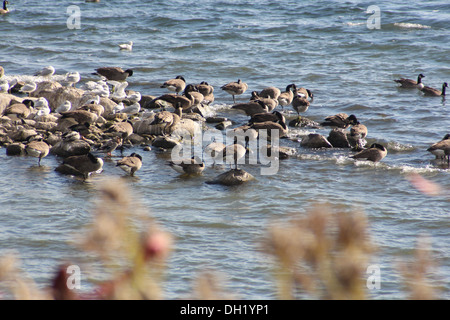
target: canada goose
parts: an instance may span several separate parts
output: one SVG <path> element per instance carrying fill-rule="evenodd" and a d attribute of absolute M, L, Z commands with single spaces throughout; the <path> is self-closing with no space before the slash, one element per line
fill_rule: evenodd
<path fill-rule="evenodd" d="M 34 76 L 38 76 L 50 78 L 55 72 L 55 68 L 52 66 L 49 66 L 45 67 L 38 72 L 34 74 Z"/>
<path fill-rule="evenodd" d="M 36 83 L 31 81 L 32 82 L 27 82 L 23 85 L 19 91 L 28 95 L 29 97 L 31 93 L 36 90 L 37 86 Z"/>
<path fill-rule="evenodd" d="M 166 102 L 175 107 L 179 104 L 180 104 L 183 110 L 187 110 L 191 107 L 194 100 L 189 92 L 187 92 L 183 95 L 171 94 L 165 94 L 156 98 L 155 98 L 151 101 L 151 105 L 152 104 L 158 105 L 158 100 Z"/>
<path fill-rule="evenodd" d="M 133 70 L 131 69 L 126 69 L 125 72 L 122 68 L 118 67 L 102 67 L 96 69 L 96 73 L 92 73 L 95 75 L 99 75 L 107 79 L 108 80 L 120 81 L 124 81 L 129 77 L 133 75 Z"/>
<path fill-rule="evenodd" d="M 285 123 L 285 117 L 278 111 L 274 111 L 271 113 L 260 113 L 254 114 L 250 119 L 248 124 L 252 124 L 258 122 L 264 122 L 268 121 L 275 122 L 281 122 Z"/>
<path fill-rule="evenodd" d="M 201 161 L 198 157 L 193 157 L 190 159 L 181 160 L 181 162 L 176 162 L 170 161 L 166 164 L 168 165 L 177 172 L 182 174 L 191 175 L 198 175 L 200 174 L 204 171 L 205 167 L 205 163 Z"/>
<path fill-rule="evenodd" d="M 365 149 L 351 156 L 350 157 L 350 158 L 366 160 L 370 161 L 375 162 L 381 161 L 387 154 L 387 149 L 382 145 L 377 143 L 373 143 L 368 149 Z"/>
<path fill-rule="evenodd" d="M 364 140 L 368 134 L 368 130 L 366 126 L 362 124 L 358 121 L 355 122 L 357 123 L 353 125 L 350 129 L 349 140 L 350 144 L 356 148 L 357 149 L 361 149 L 363 148 L 365 143 Z"/>
<path fill-rule="evenodd" d="M 49 154 L 50 146 L 45 142 L 41 139 L 37 139 L 39 140 L 33 140 L 28 143 L 25 148 L 26 154 L 39 159 L 38 164 L 40 167 L 41 159 L 45 157 Z"/>
<path fill-rule="evenodd" d="M 72 106 L 71 102 L 68 100 L 66 100 L 60 104 L 55 110 L 55 112 L 60 114 L 66 112 L 70 111 L 72 107 Z"/>
<path fill-rule="evenodd" d="M 235 166 L 235 170 L 237 170 L 238 169 L 237 162 L 246 155 L 247 151 L 247 147 L 246 149 L 243 145 L 236 143 L 228 145 L 222 150 L 222 155 L 223 159 L 226 163 L 230 163 L 230 167 L 231 165 L 231 161 L 232 159 Z"/>
<path fill-rule="evenodd" d="M 308 100 L 312 100 L 313 98 L 313 94 L 310 89 L 307 89 L 302 87 L 300 88 L 296 88 L 294 92 L 294 96 L 296 94 Z"/>
<path fill-rule="evenodd" d="M 204 98 L 204 104 L 209 105 L 215 100 L 214 93 L 214 87 L 207 82 L 206 81 L 202 81 L 200 84 L 196 85 L 197 88 L 200 93 L 203 94 Z"/>
<path fill-rule="evenodd" d="M 82 176 L 84 181 L 88 178 L 91 173 L 96 172 L 102 169 L 103 165 L 103 159 L 95 156 L 90 152 L 83 155 L 78 155 L 67 157 L 63 161 L 55 170 L 56 171 L 64 174 L 68 174 L 78 176 Z"/>
<path fill-rule="evenodd" d="M 103 105 L 95 103 L 88 103 L 90 104 L 86 104 L 80 107 L 79 110 L 85 110 L 95 114 L 100 117 L 101 116 L 102 116 L 105 110 L 103 106 Z"/>
<path fill-rule="evenodd" d="M 268 112 L 270 112 L 276 108 L 279 104 L 278 100 L 270 97 L 262 97 L 255 91 L 253 91 L 250 100 L 253 101 L 258 101 L 256 100 L 262 101 L 267 108 L 268 110 Z"/>
<path fill-rule="evenodd" d="M 411 79 L 401 78 L 393 81 L 401 85 L 398 87 L 405 88 L 416 88 L 420 89 L 423 88 L 422 78 L 426 77 L 422 74 L 419 74 L 417 80 L 417 81 Z"/>
<path fill-rule="evenodd" d="M 111 133 L 114 135 L 122 137 L 122 139 L 125 139 L 129 137 L 133 132 L 133 127 L 132 123 L 128 120 L 124 121 L 122 121 L 114 124 L 107 129 L 106 131 L 107 133 Z"/>
<path fill-rule="evenodd" d="M 424 94 L 424 96 L 445 96 L 446 94 L 446 89 L 448 86 L 447 82 L 444 82 L 442 86 L 442 90 L 441 91 L 427 86 L 425 86 L 421 89 L 420 89 Z"/>
<path fill-rule="evenodd" d="M 280 138 L 289 136 L 288 135 L 288 129 L 285 123 L 284 122 L 280 122 L 278 123 L 270 121 L 265 121 L 267 122 L 256 122 L 251 124 L 250 127 L 258 131 L 261 130 L 267 130 L 267 136 L 271 138 L 272 130 L 274 130 L 278 131 L 279 137 Z"/>
<path fill-rule="evenodd" d="M 80 124 L 84 123 L 88 123 L 92 124 L 96 122 L 98 118 L 98 115 L 92 112 L 86 110 L 80 109 L 76 109 L 78 110 L 69 111 L 61 113 L 61 118 L 59 119 L 64 119 L 71 118 L 73 119 Z"/>
<path fill-rule="evenodd" d="M 179 123 L 182 117 L 182 109 L 181 104 L 177 104 L 176 109 L 174 113 L 167 111 L 162 111 L 155 114 L 154 119 L 150 124 L 151 125 L 164 124 L 163 133 L 165 135 L 171 132 L 172 128 L 174 128 L 175 125 Z"/>
<path fill-rule="evenodd" d="M 286 90 L 279 95 L 278 100 L 280 106 L 281 104 L 282 108 L 291 104 L 294 97 L 294 92 L 296 88 L 295 84 L 289 84 L 288 86 L 287 84 Z"/>
<path fill-rule="evenodd" d="M 30 106 L 34 105 L 34 101 L 33 103 L 32 100 L 25 99 L 22 103 L 15 103 L 11 105 L 5 109 L 4 114 L 5 115 L 9 117 L 14 116 L 20 118 L 26 118 L 30 115 L 31 111 Z"/>
<path fill-rule="evenodd" d="M 436 156 L 436 159 L 445 159 L 446 156 L 450 167 L 450 134 L 446 134 L 442 140 L 431 145 L 431 146 L 426 150 Z"/>
<path fill-rule="evenodd" d="M 236 95 L 240 95 L 244 93 L 248 88 L 248 87 L 247 83 L 241 81 L 241 79 L 238 79 L 237 82 L 231 82 L 222 86 L 221 89 L 233 96 L 233 102 L 236 103 L 235 98 Z"/>
<path fill-rule="evenodd" d="M 182 91 L 184 90 L 186 86 L 186 82 L 183 76 L 179 75 L 176 78 L 165 81 L 160 87 L 162 88 L 166 88 L 171 91 L 176 92 L 177 95 Z"/>
<path fill-rule="evenodd" d="M 10 3 L 6 0 L 4 0 L 3 3 L 3 7 L 4 8 L 0 9 L 0 14 L 5 14 L 9 12 L 10 12 L 8 8 L 7 9 L 7 5 Z"/>
<path fill-rule="evenodd" d="M 126 172 L 132 176 L 134 176 L 135 172 L 139 170 L 142 166 L 142 156 L 136 153 L 133 153 L 129 156 L 123 157 L 121 160 L 117 161 L 117 162 L 116 166 L 120 167 L 122 170 Z"/>
<path fill-rule="evenodd" d="M 293 108 L 297 113 L 300 117 L 300 113 L 306 112 L 308 109 L 310 105 L 310 102 L 304 97 L 300 95 L 295 94 L 293 99 L 291 103 Z"/>
<path fill-rule="evenodd" d="M 203 94 L 199 92 L 198 88 L 194 85 L 192 84 L 190 84 L 186 86 L 184 90 L 184 95 L 190 97 L 188 98 L 192 100 L 192 106 L 195 106 L 201 104 L 204 100 L 204 96 Z M 189 94 L 189 95 L 186 94 L 190 93 Z"/>
<path fill-rule="evenodd" d="M 271 98 L 277 100 L 281 93 L 281 90 L 275 87 L 271 86 L 272 87 L 268 87 L 260 91 L 258 95 L 263 98 Z"/>
<path fill-rule="evenodd" d="M 253 116 L 254 114 L 268 112 L 268 109 L 264 102 L 260 100 L 256 100 L 245 103 L 240 103 L 236 104 L 231 107 L 233 109 L 237 109 L 245 112 L 247 116 Z"/>
<path fill-rule="evenodd" d="M 132 51 L 133 43 L 133 41 L 129 41 L 128 43 L 120 44 L 118 45 L 120 50 Z"/>
<path fill-rule="evenodd" d="M 226 146 L 223 143 L 214 141 L 215 142 L 212 142 L 206 146 L 203 152 L 207 154 L 209 157 L 213 159 L 213 166 L 215 166 L 215 161 L 223 158 L 223 151 Z"/>
<path fill-rule="evenodd" d="M 259 132 L 255 129 L 253 128 L 249 125 L 243 125 L 233 129 L 234 143 L 237 143 L 239 137 L 243 137 L 243 139 L 245 142 L 245 147 L 248 151 L 250 141 L 256 141 L 259 135 Z"/>
<path fill-rule="evenodd" d="M 323 126 L 329 126 L 346 129 L 347 128 L 351 125 L 355 125 L 358 121 L 355 115 L 353 115 L 353 114 L 349 116 L 345 113 L 338 113 L 338 114 L 326 117 L 324 122 L 320 123 Z"/>
<path fill-rule="evenodd" d="M 120 136 L 114 136 L 113 138 L 109 140 L 104 144 L 99 147 L 99 150 L 106 153 L 108 157 L 111 157 L 112 156 L 112 152 L 122 145 L 122 137 Z"/>

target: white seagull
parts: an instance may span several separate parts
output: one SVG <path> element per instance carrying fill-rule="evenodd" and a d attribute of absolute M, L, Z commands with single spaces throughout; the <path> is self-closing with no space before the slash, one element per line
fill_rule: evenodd
<path fill-rule="evenodd" d="M 66 74 L 66 82 L 67 82 L 69 86 L 73 86 L 80 81 L 80 74 L 77 72 L 70 72 Z"/>
<path fill-rule="evenodd" d="M 47 66 L 35 74 L 35 76 L 38 76 L 50 78 L 55 72 L 55 68 L 52 66 Z"/>
<path fill-rule="evenodd" d="M 118 45 L 121 51 L 122 50 L 132 51 L 133 41 L 129 41 L 129 43 L 121 44 Z"/>

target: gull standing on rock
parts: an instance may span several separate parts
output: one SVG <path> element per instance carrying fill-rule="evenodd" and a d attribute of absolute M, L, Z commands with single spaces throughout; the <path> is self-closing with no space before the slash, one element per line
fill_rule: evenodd
<path fill-rule="evenodd" d="M 75 84 L 79 82 L 81 77 L 80 78 L 80 74 L 77 72 L 71 72 L 66 74 L 66 82 L 67 82 L 69 86 L 71 86 L 75 87 Z"/>
<path fill-rule="evenodd" d="M 33 75 L 38 76 L 49 78 L 55 73 L 55 68 L 52 66 L 48 66 L 46 67 L 45 67 L 41 70 L 35 74 Z"/>

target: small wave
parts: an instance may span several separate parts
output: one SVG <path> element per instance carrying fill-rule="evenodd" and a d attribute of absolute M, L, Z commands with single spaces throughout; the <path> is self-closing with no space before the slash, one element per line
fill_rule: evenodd
<path fill-rule="evenodd" d="M 348 22 L 344 23 L 345 25 L 350 26 L 357 26 L 364 25 L 367 23 L 365 22 Z"/>
<path fill-rule="evenodd" d="M 410 29 L 429 29 L 432 27 L 430 26 L 420 24 L 412 23 L 394 23 L 394 26 L 399 28 Z"/>

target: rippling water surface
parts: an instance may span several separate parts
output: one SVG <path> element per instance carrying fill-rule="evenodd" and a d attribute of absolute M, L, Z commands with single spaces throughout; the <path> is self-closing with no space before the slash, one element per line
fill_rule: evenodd
<path fill-rule="evenodd" d="M 257 250 L 270 222 L 289 217 L 293 212 L 305 213 L 314 202 L 328 202 L 348 210 L 362 209 L 367 215 L 372 237 L 379 250 L 373 260 L 382 270 L 382 289 L 369 292 L 374 299 L 403 299 L 405 295 L 396 266 L 397 260 L 411 254 L 419 235 L 430 235 L 442 298 L 450 299 L 450 274 L 449 171 L 433 162 L 433 156 L 426 151 L 430 144 L 440 140 L 450 130 L 449 103 L 441 98 L 426 98 L 415 90 L 400 90 L 392 80 L 401 77 L 415 78 L 423 72 L 425 84 L 441 89 L 443 81 L 450 81 L 450 3 L 443 1 L 412 2 L 322 1 L 103 1 L 99 3 L 42 0 L 38 1 L 10 1 L 11 13 L 0 17 L 0 64 L 5 68 L 6 76 L 32 74 L 46 65 L 53 65 L 60 75 L 70 71 L 80 71 L 83 82 L 97 78 L 90 73 L 101 66 L 119 66 L 135 70 L 127 88 L 151 95 L 166 93 L 159 85 L 181 73 L 190 84 L 207 81 L 215 87 L 215 101 L 212 107 L 216 114 L 236 121 L 236 126 L 245 123 L 246 116 L 229 109 L 233 99 L 219 88 L 223 84 L 240 79 L 248 83 L 250 89 L 236 100 L 240 102 L 248 100 L 251 92 L 273 85 L 283 90 L 291 82 L 313 90 L 315 99 L 304 116 L 316 121 L 340 112 L 353 113 L 367 126 L 369 143 L 377 141 L 387 145 L 389 155 L 379 164 L 357 163 L 348 158 L 349 150 L 310 150 L 301 148 L 298 141 L 311 131 L 328 135 L 329 129 L 291 129 L 291 139 L 281 142 L 297 149 L 297 155 L 281 162 L 278 174 L 271 176 L 260 176 L 258 166 L 243 166 L 257 178 L 249 184 L 230 189 L 204 183 L 223 171 L 208 167 L 203 176 L 184 180 L 165 164 L 166 159 L 155 151 L 145 152 L 136 148 L 143 157 L 143 167 L 134 179 L 125 180 L 138 199 L 161 224 L 176 237 L 176 249 L 171 258 L 164 290 L 167 298 L 178 298 L 189 294 L 194 278 L 206 267 L 223 273 L 227 288 L 243 299 L 271 299 L 276 297 L 271 261 Z M 15 250 L 22 260 L 24 270 L 42 287 L 48 284 L 56 265 L 68 259 L 90 260 L 68 243 L 71 237 L 90 222 L 97 182 L 106 177 L 120 177 L 123 173 L 106 161 L 102 175 L 92 177 L 87 184 L 53 172 L 60 160 L 51 155 L 43 160 L 43 167 L 37 168 L 35 159 L 8 157 L 2 148 L 0 167 L 0 253 Z M 405 177 L 410 173 L 418 173 L 443 187 L 444 194 L 433 197 L 427 196 L 414 189 Z M 67 29 L 68 5 L 78 5 L 81 11 L 81 29 Z M 366 22 L 370 15 L 366 11 L 371 4 L 380 7 L 381 29 L 369 29 Z M 133 52 L 119 51 L 117 45 L 130 40 L 134 42 Z M 292 108 L 284 110 L 288 118 L 294 116 Z"/>

